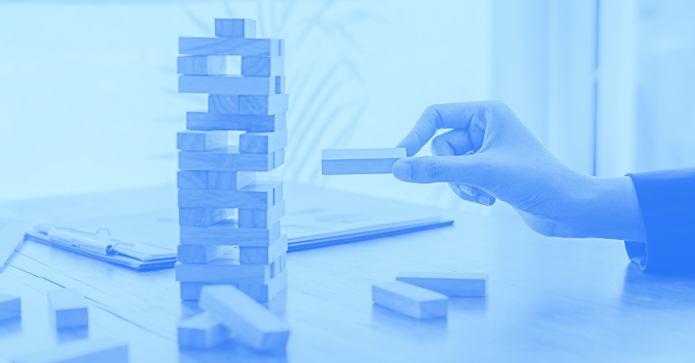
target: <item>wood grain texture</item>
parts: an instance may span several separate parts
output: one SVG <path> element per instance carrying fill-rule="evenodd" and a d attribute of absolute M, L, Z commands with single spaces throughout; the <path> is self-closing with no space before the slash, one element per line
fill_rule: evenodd
<path fill-rule="evenodd" d="M 236 220 L 227 219 L 209 227 L 188 227 L 184 226 L 180 227 L 180 244 L 215 245 L 262 246 L 268 246 L 272 244 L 281 237 L 280 221 L 266 228 L 239 228 Z"/>
<path fill-rule="evenodd" d="M 215 38 L 193 37 L 179 37 L 179 54 L 194 55 L 221 55 L 244 56 L 276 57 L 284 55 L 284 42 L 278 39 L 261 39 L 239 38 Z"/>
<path fill-rule="evenodd" d="M 222 95 L 267 95 L 280 94 L 284 93 L 284 76 L 266 77 L 247 77 L 235 75 L 211 75 L 207 76 L 201 75 L 179 75 L 178 90 L 179 93 L 202 93 Z"/>
<path fill-rule="evenodd" d="M 274 154 L 240 154 L 238 145 L 230 145 L 203 152 L 187 151 L 179 151 L 179 169 L 186 170 L 227 171 L 270 171 L 277 167 Z"/>
<path fill-rule="evenodd" d="M 222 323 L 207 312 L 202 313 L 180 321 L 177 328 L 179 346 L 189 348 L 211 348 L 230 338 L 230 332 Z"/>
<path fill-rule="evenodd" d="M 81 327 L 88 325 L 88 309 L 86 301 L 78 289 L 68 289 L 49 290 L 47 294 L 50 318 L 53 324 L 57 329 Z"/>
<path fill-rule="evenodd" d="M 282 131 L 267 133 L 246 133 L 239 135 L 239 149 L 240 153 L 255 154 L 269 154 L 284 149 L 288 143 L 288 130 L 282 130 Z"/>
<path fill-rule="evenodd" d="M 179 225 L 182 226 L 206 227 L 214 224 L 222 220 L 235 216 L 236 212 L 235 209 L 229 209 L 219 208 L 215 209 L 195 208 L 179 208 Z"/>
<path fill-rule="evenodd" d="M 328 149 L 322 151 L 322 175 L 374 174 L 390 174 L 394 163 L 400 159 L 406 157 L 406 152 L 405 148 L 384 148 L 380 149 Z"/>
<path fill-rule="evenodd" d="M 226 282 L 215 283 L 207 282 L 180 282 L 180 298 L 183 300 L 190 300 L 195 301 L 199 300 L 203 287 L 207 286 L 224 285 L 231 285 L 239 289 L 257 302 L 268 302 L 278 295 L 281 291 L 287 287 L 287 278 L 288 274 L 286 269 L 270 279 L 267 283 L 242 282 L 244 283 Z"/>
<path fill-rule="evenodd" d="M 257 182 L 252 183 L 237 190 L 213 190 L 191 189 L 178 189 L 178 206 L 181 208 L 198 208 L 207 209 L 230 208 L 245 208 L 256 209 L 267 208 L 276 204 L 276 202 L 282 200 L 283 194 L 283 186 L 282 182 Z"/>
<path fill-rule="evenodd" d="M 209 113 L 204 111 L 187 112 L 186 125 L 187 129 L 192 130 L 225 130 L 255 132 L 274 132 L 286 129 L 286 114 L 282 113 L 270 116 L 258 115 L 242 115 Z"/>
<path fill-rule="evenodd" d="M 177 73 L 187 75 L 225 75 L 227 72 L 227 56 L 215 56 L 193 55 L 191 56 L 180 56 L 177 60 Z"/>
<path fill-rule="evenodd" d="M 243 282 L 266 283 L 270 280 L 270 265 L 252 265 L 248 264 L 244 265 L 240 264 L 238 259 L 219 258 L 206 264 L 189 264 L 177 262 L 175 266 L 176 281 L 191 282 Z"/>
<path fill-rule="evenodd" d="M 278 76 L 284 74 L 284 57 L 247 57 L 241 57 L 241 74 L 247 76 Z"/>
<path fill-rule="evenodd" d="M 273 115 L 287 112 L 289 108 L 289 94 L 283 93 L 284 94 L 265 95 L 261 96 L 245 95 L 238 95 L 238 113 L 248 115 Z"/>
<path fill-rule="evenodd" d="M 177 187 L 181 189 L 206 189 L 207 183 L 207 171 L 201 171 L 181 170 L 177 172 Z"/>
<path fill-rule="evenodd" d="M 177 260 L 183 263 L 204 264 L 223 256 L 230 258 L 238 258 L 238 246 L 200 245 L 182 244 L 177 246 Z"/>
<path fill-rule="evenodd" d="M 208 113 L 225 114 L 239 114 L 239 105 L 240 95 L 214 95 L 212 94 L 208 96 Z"/>
<path fill-rule="evenodd" d="M 448 298 L 444 295 L 423 288 L 398 281 L 391 282 L 380 282 L 372 284 L 372 301 L 377 304 L 415 318 L 420 319 L 441 318 L 447 316 L 448 304 Z"/>
<path fill-rule="evenodd" d="M 272 207 L 257 209 L 238 209 L 238 222 L 240 227 L 245 228 L 266 228 L 281 219 L 286 214 L 286 204 L 284 200 L 279 200 Z"/>
<path fill-rule="evenodd" d="M 283 234 L 280 238 L 269 246 L 258 247 L 244 246 L 239 247 L 239 255 L 240 263 L 245 264 L 270 264 L 277 259 L 283 254 L 287 252 L 288 244 L 287 235 Z"/>
<path fill-rule="evenodd" d="M 215 34 L 217 37 L 236 38 L 256 38 L 256 21 L 252 19 L 215 19 Z"/>
<path fill-rule="evenodd" d="M 397 275 L 396 280 L 437 292 L 447 296 L 468 297 L 486 297 L 488 290 L 488 274 L 480 273 L 437 272 L 402 272 Z"/>
<path fill-rule="evenodd" d="M 202 131 L 186 130 L 177 132 L 177 149 L 187 151 L 207 151 L 226 146 L 228 143 L 228 131 Z"/>
<path fill-rule="evenodd" d="M 256 181 L 257 176 L 256 172 L 216 171 L 207 171 L 207 189 L 212 190 L 238 190 Z"/>

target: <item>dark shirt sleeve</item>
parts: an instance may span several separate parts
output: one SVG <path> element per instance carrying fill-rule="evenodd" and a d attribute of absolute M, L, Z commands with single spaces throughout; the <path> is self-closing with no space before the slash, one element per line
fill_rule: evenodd
<path fill-rule="evenodd" d="M 695 168 L 689 168 L 643 173 L 627 174 L 632 180 L 636 190 L 645 228 L 647 243 L 625 241 L 626 250 L 630 259 L 637 264 L 646 272 L 670 273 L 695 272 Z"/>

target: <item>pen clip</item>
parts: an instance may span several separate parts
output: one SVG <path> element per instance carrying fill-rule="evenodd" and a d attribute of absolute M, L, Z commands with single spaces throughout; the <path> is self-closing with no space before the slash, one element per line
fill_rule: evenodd
<path fill-rule="evenodd" d="M 94 233 L 78 229 L 68 228 L 52 228 L 47 234 L 50 240 L 55 243 L 74 247 L 104 255 L 111 255 L 115 253 L 115 247 L 121 244 L 128 244 L 112 237 L 108 228 L 100 228 Z"/>

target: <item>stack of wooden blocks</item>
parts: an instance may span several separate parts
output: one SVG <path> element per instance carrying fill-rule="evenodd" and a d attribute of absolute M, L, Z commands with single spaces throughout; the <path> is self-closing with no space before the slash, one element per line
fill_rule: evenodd
<path fill-rule="evenodd" d="M 285 125 L 289 99 L 284 90 L 284 41 L 279 39 L 256 39 L 256 22 L 248 19 L 215 19 L 215 37 L 202 38 L 184 37 L 179 38 L 179 52 L 182 56 L 178 57 L 179 93 L 208 93 L 208 111 L 187 112 L 187 130 L 177 133 L 177 146 L 179 150 L 178 195 L 180 233 L 176 279 L 180 282 L 181 298 L 185 300 L 198 300 L 205 285 L 231 285 L 258 302 L 269 301 L 287 286 L 286 256 L 287 236 L 281 233 L 280 219 L 286 214 L 282 182 L 257 181 L 257 172 L 268 172 L 283 165 L 288 137 Z M 228 145 L 230 131 L 243 131 L 237 145 Z M 232 75 L 229 65 L 240 58 L 240 74 Z"/>

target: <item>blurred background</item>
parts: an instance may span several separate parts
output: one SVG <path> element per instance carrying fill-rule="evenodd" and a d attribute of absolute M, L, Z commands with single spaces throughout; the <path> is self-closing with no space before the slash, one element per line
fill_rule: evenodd
<path fill-rule="evenodd" d="M 176 58 L 178 36 L 213 36 L 214 18 L 243 17 L 257 19 L 259 37 L 286 38 L 286 66 L 290 139 L 285 166 L 267 177 L 423 204 L 490 214 L 490 209 L 462 202 L 443 185 L 415 185 L 398 182 L 391 176 L 320 176 L 320 149 L 329 148 L 392 147 L 404 136 L 428 104 L 496 99 L 506 101 L 537 137 L 565 163 L 587 174 L 607 176 L 669 168 L 695 166 L 695 26 L 695 2 L 684 0 L 519 0 L 325 1 L 21 1 L 0 1 L 0 200 L 19 199 L 175 184 L 177 165 L 176 132 L 185 128 L 185 111 L 206 108 L 205 95 L 177 94 Z"/>

